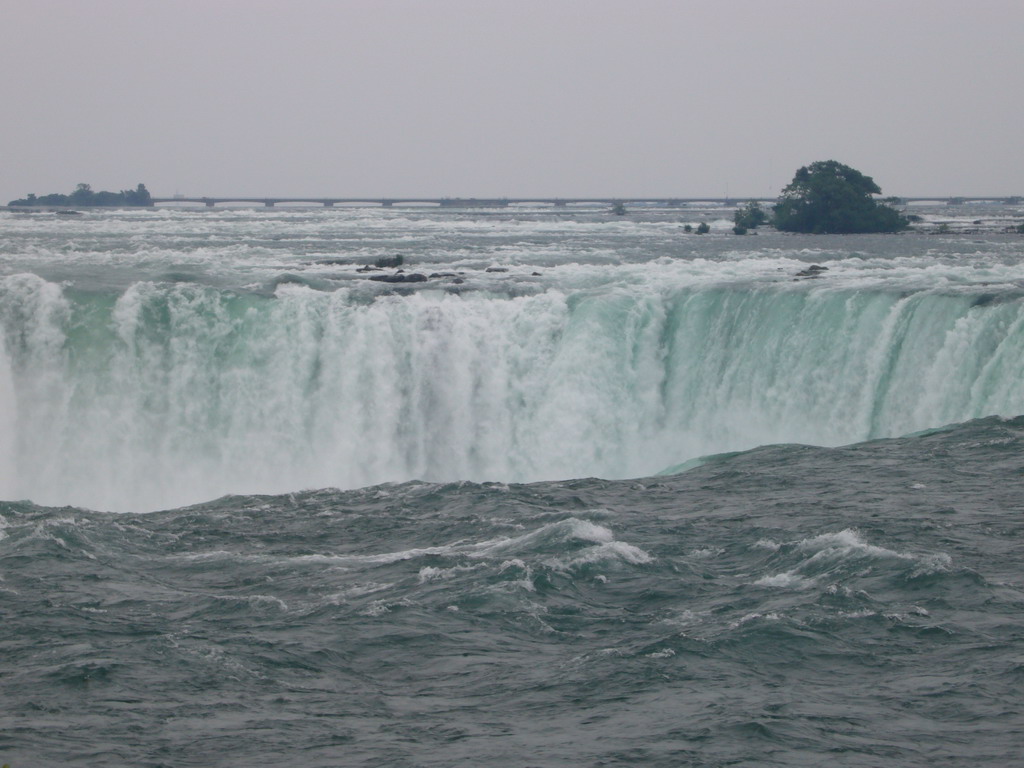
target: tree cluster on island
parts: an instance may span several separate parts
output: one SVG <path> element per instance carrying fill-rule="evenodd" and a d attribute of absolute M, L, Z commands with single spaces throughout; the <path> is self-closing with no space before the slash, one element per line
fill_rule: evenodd
<path fill-rule="evenodd" d="M 134 190 L 123 190 L 119 192 L 93 191 L 89 184 L 79 183 L 73 193 L 67 195 L 55 193 L 39 197 L 30 193 L 24 198 L 11 201 L 7 205 L 28 207 L 39 206 L 98 207 L 147 207 L 153 205 L 151 196 L 145 185 L 140 183 Z"/>
<path fill-rule="evenodd" d="M 877 201 L 874 197 L 882 192 L 872 178 L 850 167 L 833 160 L 815 162 L 799 169 L 772 209 L 771 216 L 754 200 L 735 210 L 733 233 L 742 234 L 763 224 L 771 224 L 780 231 L 820 234 L 887 233 L 902 231 L 909 226 L 910 219 L 902 215 L 887 201 Z"/>
<path fill-rule="evenodd" d="M 833 160 L 816 162 L 800 168 L 773 208 L 773 225 L 781 231 L 821 234 L 885 233 L 901 231 L 909 227 L 909 220 L 884 201 L 877 200 L 872 196 L 881 194 L 881 190 L 872 178 L 850 167 Z"/>
<path fill-rule="evenodd" d="M 763 224 L 768 223 L 769 219 L 768 213 L 762 208 L 758 202 L 752 200 L 737 209 L 734 214 L 734 223 L 733 232 L 740 235 L 745 234 L 750 229 L 755 229 Z"/>

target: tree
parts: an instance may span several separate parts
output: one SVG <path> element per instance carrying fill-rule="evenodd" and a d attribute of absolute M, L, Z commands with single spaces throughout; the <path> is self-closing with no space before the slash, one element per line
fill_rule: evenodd
<path fill-rule="evenodd" d="M 92 203 L 94 195 L 90 185 L 86 183 L 79 183 L 73 193 L 69 196 L 72 203 L 78 205 L 88 205 Z"/>
<path fill-rule="evenodd" d="M 836 234 L 845 233 L 897 232 L 908 227 L 908 220 L 891 207 L 875 200 L 872 196 L 882 192 L 873 179 L 850 167 L 833 160 L 815 162 L 798 170 L 792 181 L 783 191 L 774 209 L 774 226 L 783 231 Z"/>
<path fill-rule="evenodd" d="M 120 194 L 125 204 L 131 206 L 152 206 L 152 201 L 151 196 L 144 184 L 140 183 L 135 190 L 123 190 Z"/>
<path fill-rule="evenodd" d="M 734 212 L 734 222 L 737 228 L 745 229 L 755 229 L 759 226 L 766 223 L 768 218 L 767 214 L 757 201 L 751 200 Z"/>

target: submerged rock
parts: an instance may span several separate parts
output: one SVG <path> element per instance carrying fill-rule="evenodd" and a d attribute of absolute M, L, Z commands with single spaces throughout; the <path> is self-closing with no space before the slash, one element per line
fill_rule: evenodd
<path fill-rule="evenodd" d="M 398 273 L 389 275 L 373 275 L 368 278 L 373 281 L 391 283 L 403 283 L 424 282 L 428 279 L 425 275 L 418 273 Z"/>
<path fill-rule="evenodd" d="M 796 273 L 797 277 L 815 278 L 820 277 L 823 272 L 828 270 L 829 268 L 818 265 L 811 265 L 811 266 Z"/>

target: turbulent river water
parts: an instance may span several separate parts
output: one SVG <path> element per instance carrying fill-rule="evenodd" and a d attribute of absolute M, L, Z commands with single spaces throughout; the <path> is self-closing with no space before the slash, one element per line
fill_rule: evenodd
<path fill-rule="evenodd" d="M 894 236 L 731 235 L 728 210 L 638 208 L 622 218 L 601 210 L 296 209 L 115 211 L 74 215 L 0 213 L 0 696 L 0 760 L 21 766 L 225 766 L 285 762 L 303 766 L 918 765 L 1013 765 L 1024 737 L 1021 544 L 1024 483 L 1024 237 L 1002 231 L 1021 211 L 985 207 L 922 210 L 929 230 Z M 708 236 L 683 231 L 702 220 L 713 225 Z M 400 255 L 402 267 L 371 267 Z"/>

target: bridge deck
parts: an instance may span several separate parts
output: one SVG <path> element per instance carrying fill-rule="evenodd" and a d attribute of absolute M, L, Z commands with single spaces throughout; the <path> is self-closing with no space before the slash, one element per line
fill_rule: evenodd
<path fill-rule="evenodd" d="M 259 205 L 273 207 L 278 204 L 303 204 L 328 207 L 339 205 L 362 205 L 388 207 L 399 205 L 432 205 L 440 207 L 503 207 L 534 204 L 562 207 L 572 205 L 660 205 L 672 207 L 697 204 L 735 205 L 752 200 L 765 203 L 774 203 L 776 198 L 754 197 L 658 197 L 642 198 L 620 197 L 564 198 L 541 197 L 525 198 L 434 198 L 423 197 L 389 198 L 355 197 L 338 198 L 308 197 L 175 197 L 152 197 L 153 204 L 180 203 L 200 204 L 212 208 L 219 204 L 234 203 Z M 1020 205 L 1024 198 L 1015 196 L 951 197 L 945 196 L 925 197 L 894 197 L 901 204 L 928 202 L 951 205 L 964 204 L 970 202 Z"/>
<path fill-rule="evenodd" d="M 272 206 L 279 204 L 303 204 L 331 206 L 336 205 L 376 205 L 388 207 L 395 205 L 435 205 L 441 207 L 499 207 L 528 204 L 544 204 L 556 206 L 587 204 L 612 205 L 616 203 L 678 205 L 693 203 L 708 203 L 729 204 L 744 202 L 750 198 L 609 198 L 602 197 L 584 198 L 550 198 L 546 197 L 514 198 L 432 198 L 425 197 L 389 198 L 354 197 L 342 198 L 301 197 L 190 197 L 176 196 L 171 198 L 163 197 L 152 197 L 154 204 L 171 203 L 191 203 L 212 206 L 223 203 L 242 203 Z"/>

